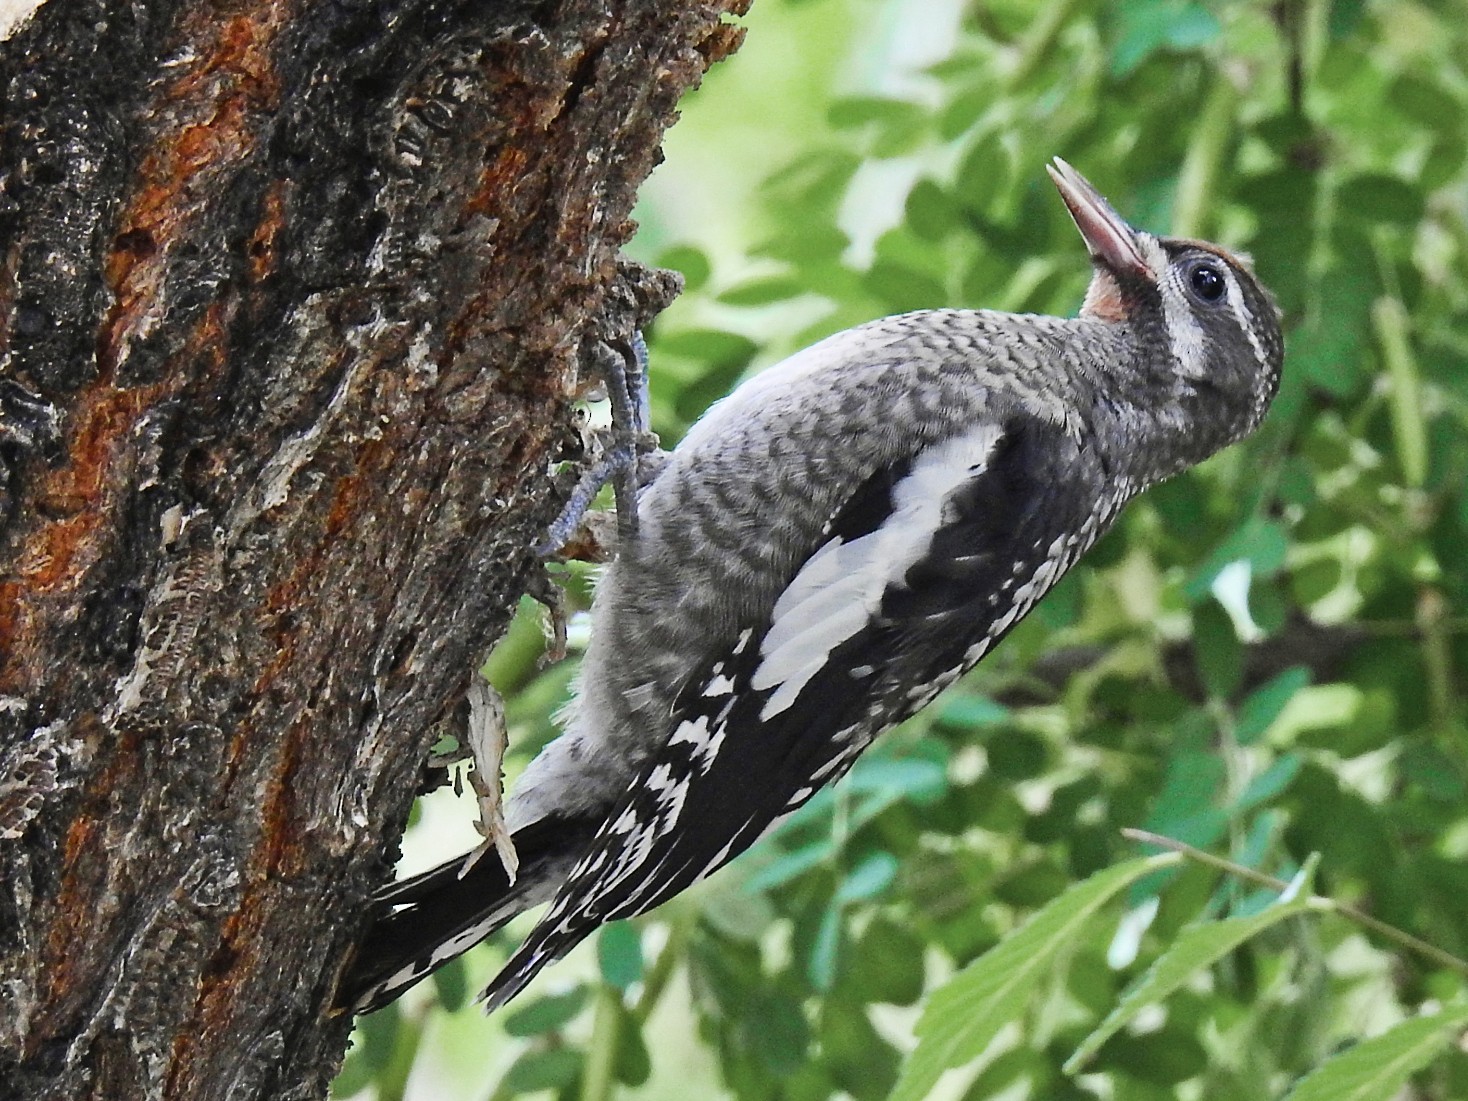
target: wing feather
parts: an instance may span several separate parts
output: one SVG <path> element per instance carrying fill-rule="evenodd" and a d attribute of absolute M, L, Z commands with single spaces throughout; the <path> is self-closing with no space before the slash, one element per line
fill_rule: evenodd
<path fill-rule="evenodd" d="M 644 912 L 696 882 L 751 845 L 770 825 L 846 769 L 877 734 L 916 711 L 993 646 L 1094 540 L 1123 502 L 1101 494 L 1102 472 L 1092 470 L 1078 444 L 1055 426 L 1029 420 L 1003 426 L 984 425 L 915 457 L 905 469 L 880 471 L 851 497 L 773 608 L 769 623 L 747 626 L 727 652 L 711 656 L 674 702 L 669 739 L 605 823 L 540 924 L 486 993 L 494 1005 L 515 994 L 537 970 L 603 922 Z"/>

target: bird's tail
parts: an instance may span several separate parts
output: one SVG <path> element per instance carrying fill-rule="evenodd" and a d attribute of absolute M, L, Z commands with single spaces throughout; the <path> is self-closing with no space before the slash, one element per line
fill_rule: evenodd
<path fill-rule="evenodd" d="M 513 884 L 495 853 L 487 853 L 463 876 L 464 857 L 383 889 L 372 901 L 374 920 L 342 986 L 339 1003 L 357 1013 L 369 1013 L 388 1004 L 412 986 L 481 941 L 525 910 L 550 899 L 565 879 L 593 834 L 592 822 L 543 819 L 517 830 L 513 838 L 521 862 Z"/>

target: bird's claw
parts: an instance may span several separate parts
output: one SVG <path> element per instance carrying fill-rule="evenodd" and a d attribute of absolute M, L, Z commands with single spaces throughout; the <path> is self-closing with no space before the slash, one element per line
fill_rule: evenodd
<path fill-rule="evenodd" d="M 481 676 L 475 676 L 468 691 L 469 712 L 466 741 L 474 766 L 469 775 L 469 781 L 478 802 L 479 816 L 475 829 L 484 840 L 465 859 L 458 875 L 462 879 L 491 848 L 498 854 L 510 882 L 515 882 L 520 861 L 503 813 L 503 759 L 508 746 L 508 735 L 503 701 L 498 692 Z"/>
<path fill-rule="evenodd" d="M 583 546 L 588 540 L 578 537 L 589 516 L 592 502 L 603 487 L 611 484 L 616 498 L 617 544 L 627 544 L 637 535 L 637 493 L 654 479 L 666 462 L 666 453 L 659 450 L 657 436 L 651 432 L 647 376 L 647 347 L 640 333 L 636 333 L 620 353 L 604 342 L 598 344 L 593 355 L 597 373 L 605 384 L 612 415 L 610 428 L 590 433 L 592 447 L 598 456 L 572 490 L 565 506 L 534 551 L 540 556 L 582 557 L 564 554 L 566 548 Z M 604 552 L 598 557 L 607 558 L 605 537 L 590 541 Z"/>

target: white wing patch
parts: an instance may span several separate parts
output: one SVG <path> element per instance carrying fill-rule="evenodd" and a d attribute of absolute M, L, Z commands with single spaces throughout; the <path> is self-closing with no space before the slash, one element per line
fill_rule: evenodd
<path fill-rule="evenodd" d="M 834 537 L 817 551 L 793 578 L 774 606 L 771 625 L 761 644 L 761 660 L 750 681 L 755 690 L 775 689 L 760 713 L 764 721 L 790 707 L 835 648 L 858 632 L 878 609 L 887 586 L 900 582 L 910 567 L 920 559 L 944 521 L 947 501 L 959 487 L 981 473 L 1003 432 L 999 425 L 986 424 L 930 448 L 919 456 L 909 473 L 893 487 L 893 511 L 876 530 L 849 542 Z"/>

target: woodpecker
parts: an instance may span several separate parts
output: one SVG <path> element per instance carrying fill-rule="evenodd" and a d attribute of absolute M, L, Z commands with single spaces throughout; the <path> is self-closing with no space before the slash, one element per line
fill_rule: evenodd
<path fill-rule="evenodd" d="M 1155 236 L 1130 227 L 1080 174 L 1058 158 L 1048 170 L 1089 250 L 1094 273 L 1078 319 L 947 309 L 892 316 L 834 335 L 744 383 L 696 423 L 638 495 L 639 528 L 601 578 L 592 612 L 592 632 L 566 730 L 529 764 L 506 811 L 521 864 L 513 883 L 496 860 L 484 859 L 461 877 L 459 859 L 384 890 L 375 902 L 376 918 L 345 987 L 346 1002 L 361 1013 L 381 1006 L 533 905 L 551 905 L 482 996 L 493 1010 L 604 922 L 643 914 L 718 869 L 844 772 L 879 734 L 914 713 L 987 654 L 1112 524 L 1125 503 L 1144 489 L 1203 460 L 1256 428 L 1276 393 L 1284 350 L 1277 309 L 1244 260 L 1209 242 Z"/>

